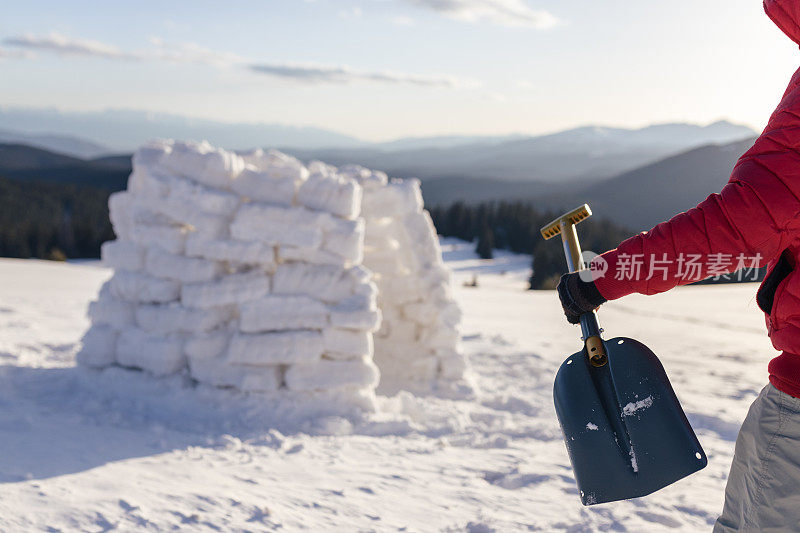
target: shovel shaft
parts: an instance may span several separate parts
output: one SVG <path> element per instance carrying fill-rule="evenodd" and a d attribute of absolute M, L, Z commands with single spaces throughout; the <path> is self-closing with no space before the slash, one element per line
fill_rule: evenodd
<path fill-rule="evenodd" d="M 542 233 L 547 239 L 560 233 L 568 269 L 571 273 L 581 271 L 587 268 L 582 259 L 582 252 L 575 225 L 592 214 L 588 206 L 584 205 L 569 212 L 542 228 Z M 602 368 L 607 362 L 606 352 L 601 337 L 601 329 L 598 322 L 596 311 L 593 310 L 580 316 L 580 324 L 587 357 L 593 366 Z"/>
<path fill-rule="evenodd" d="M 562 219 L 559 224 L 561 228 L 561 237 L 569 272 L 575 272 L 583 269 L 584 267 L 581 257 L 582 253 L 575 225 L 566 219 Z"/>

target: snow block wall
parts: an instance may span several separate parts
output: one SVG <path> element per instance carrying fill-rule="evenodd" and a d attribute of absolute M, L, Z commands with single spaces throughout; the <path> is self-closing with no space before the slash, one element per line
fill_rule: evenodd
<path fill-rule="evenodd" d="M 382 387 L 387 390 L 407 388 L 412 384 L 425 384 L 433 382 L 458 382 L 463 376 L 466 366 L 463 355 L 457 350 L 461 312 L 451 295 L 450 273 L 443 263 L 441 249 L 430 214 L 424 210 L 419 180 L 414 179 L 389 181 L 384 173 L 370 171 L 357 165 L 340 168 L 341 173 L 358 181 L 363 187 L 362 215 L 366 222 L 363 264 L 373 273 L 378 289 L 378 303 L 383 315 L 381 327 L 374 335 L 375 352 L 374 359 L 383 373 Z"/>
<path fill-rule="evenodd" d="M 466 365 L 457 349 L 459 312 L 449 293 L 449 278 L 429 215 L 423 210 L 418 180 L 389 181 L 385 174 L 357 167 L 336 168 L 316 161 L 308 165 L 276 151 L 237 154 L 200 143 L 161 141 L 147 144 L 135 153 L 127 191 L 112 194 L 108 204 L 117 240 L 103 244 L 102 261 L 115 271 L 88 310 L 92 325 L 84 336 L 78 363 L 99 368 L 115 365 L 137 368 L 162 376 L 186 372 L 198 382 L 245 391 L 308 393 L 327 391 L 351 393 L 361 401 L 373 394 L 380 378 L 393 387 L 431 387 L 460 381 Z"/>

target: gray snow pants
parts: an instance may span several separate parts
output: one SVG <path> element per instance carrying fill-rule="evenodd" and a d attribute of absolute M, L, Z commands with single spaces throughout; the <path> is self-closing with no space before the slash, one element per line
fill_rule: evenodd
<path fill-rule="evenodd" d="M 714 527 L 714 533 L 742 532 L 800 532 L 800 400 L 780 391 L 770 384 L 765 387 L 752 405 L 739 433 L 735 446 L 735 453 L 726 487 L 724 508 Z"/>

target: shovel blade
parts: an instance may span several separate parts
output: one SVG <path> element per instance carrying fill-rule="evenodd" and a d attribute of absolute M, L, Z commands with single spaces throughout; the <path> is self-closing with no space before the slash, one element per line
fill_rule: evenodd
<path fill-rule="evenodd" d="M 671 484 L 705 467 L 707 458 L 678 401 L 662 365 L 654 353 L 635 339 L 618 337 L 604 342 L 609 363 L 599 368 L 592 367 L 584 351 L 573 354 L 561 366 L 555 379 L 554 401 L 583 505 L 590 505 L 644 496 Z"/>

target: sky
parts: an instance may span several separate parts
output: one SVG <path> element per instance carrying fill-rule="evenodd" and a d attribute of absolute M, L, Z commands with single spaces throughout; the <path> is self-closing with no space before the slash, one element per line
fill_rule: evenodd
<path fill-rule="evenodd" d="M 91 2 L 26 0 L 6 3 L 0 22 L 0 106 L 80 111 L 112 109 L 146 110 L 232 122 L 257 122 L 322 127 L 376 142 L 405 136 L 538 134 L 589 124 L 631 127 L 663 122 L 707 123 L 723 118 L 762 129 L 800 61 L 800 51 L 764 14 L 759 0 L 436 0 L 274 0 Z"/>

